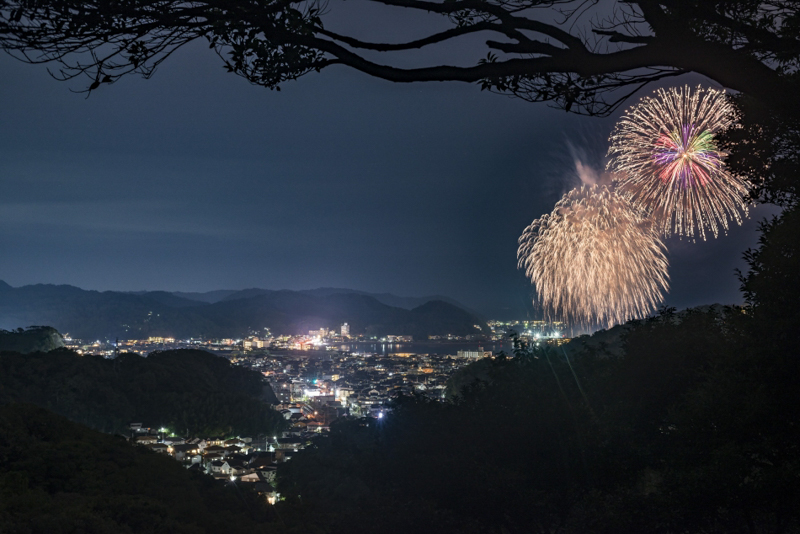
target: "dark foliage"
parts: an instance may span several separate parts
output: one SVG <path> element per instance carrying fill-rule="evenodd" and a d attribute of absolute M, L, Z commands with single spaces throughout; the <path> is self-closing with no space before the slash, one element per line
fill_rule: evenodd
<path fill-rule="evenodd" d="M 279 488 L 289 499 L 283 506 L 325 532 L 576 532 L 800 532 L 797 504 L 800 500 L 800 377 L 799 360 L 789 355 L 766 354 L 752 332 L 752 317 L 735 308 L 724 313 L 691 311 L 677 315 L 666 309 L 662 315 L 631 327 L 626 337 L 624 358 L 599 358 L 586 354 L 567 359 L 565 352 L 551 348 L 520 351 L 515 358 L 492 360 L 484 380 L 464 389 L 454 403 L 433 403 L 418 399 L 403 399 L 385 420 L 343 420 L 332 428 L 331 434 L 281 468 Z"/>
<path fill-rule="evenodd" d="M 779 106 L 767 107 L 744 95 L 739 95 L 733 98 L 740 111 L 738 127 L 730 129 L 722 135 L 721 141 L 723 146 L 729 154 L 726 162 L 731 172 L 747 178 L 753 186 L 750 195 L 751 199 L 765 203 L 772 203 L 785 208 L 797 207 L 799 190 L 797 178 L 800 174 L 800 119 L 792 113 L 788 113 Z"/>
<path fill-rule="evenodd" d="M 798 305 L 800 300 L 800 203 L 793 206 L 780 215 L 761 223 L 761 234 L 758 248 L 745 252 L 745 258 L 750 266 L 747 276 L 740 276 L 743 291 L 758 329 L 758 335 L 777 352 L 786 351 L 796 355 L 800 354 L 800 309 Z"/>
<path fill-rule="evenodd" d="M 224 485 L 205 475 L 189 472 L 172 459 L 132 445 L 120 438 L 93 431 L 40 408 L 24 404 L 0 405 L 0 532 L 11 534 L 31 534 L 106 533 L 120 534 L 173 532 L 183 534 L 237 532 L 272 533 L 270 512 L 263 500 L 247 488 L 231 484 Z"/>
<path fill-rule="evenodd" d="M 358 38 L 358 28 L 351 34 L 338 34 L 326 25 L 335 9 L 323 2 L 303 2 L 299 0 L 239 1 L 206 0 L 201 2 L 130 0 L 96 3 L 73 0 L 20 1 L 2 0 L 0 7 L 0 46 L 31 62 L 60 62 L 63 79 L 86 76 L 89 92 L 133 72 L 150 77 L 158 65 L 185 44 L 202 39 L 221 56 L 228 71 L 244 77 L 252 83 L 278 90 L 283 83 L 332 65 L 344 65 L 373 76 L 397 82 L 434 81 L 478 82 L 482 88 L 511 94 L 530 101 L 551 101 L 563 109 L 590 114 L 608 114 L 644 84 L 693 71 L 772 105 L 776 99 L 798 111 L 794 101 L 800 46 L 797 35 L 799 12 L 795 0 L 652 0 L 620 1 L 594 9 L 596 3 L 577 0 L 462 0 L 441 2 L 425 0 L 371 0 L 369 9 L 407 8 L 420 16 L 438 18 L 446 25 L 421 37 L 398 42 L 371 42 Z M 483 54 L 466 67 L 460 54 L 432 66 L 409 67 L 401 53 L 455 41 L 469 35 L 486 45 Z M 374 24 L 374 17 L 364 16 L 363 24 Z"/>
<path fill-rule="evenodd" d="M 4 351 L 8 351 L 24 353 L 37 352 L 45 352 L 59 348 L 64 346 L 63 339 L 57 330 L 51 327 L 43 326 L 31 326 L 27 328 L 18 328 L 12 331 L 8 331 L 0 329 L 0 352 Z"/>
<path fill-rule="evenodd" d="M 470 364 L 459 369 L 447 380 L 445 394 L 447 400 L 454 401 L 466 389 L 470 386 L 476 387 L 482 383 L 491 381 L 490 374 L 493 367 L 492 360 L 484 358 Z"/>
<path fill-rule="evenodd" d="M 178 434 L 211 436 L 273 434 L 285 424 L 284 419 L 262 400 L 269 387 L 258 373 L 232 365 L 226 360 L 203 351 L 193 350 L 180 350 L 152 353 L 147 359 L 134 354 L 123 354 L 112 360 L 91 356 L 81 356 L 66 349 L 44 354 L 40 353 L 24 355 L 9 353 L 0 353 L 0 403 L 25 402 L 39 405 L 75 421 L 105 432 L 126 432 L 130 422 L 138 422 L 153 428 L 165 427 Z"/>

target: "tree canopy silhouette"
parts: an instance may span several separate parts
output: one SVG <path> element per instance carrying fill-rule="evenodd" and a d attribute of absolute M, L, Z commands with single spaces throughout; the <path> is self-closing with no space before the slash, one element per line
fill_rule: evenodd
<path fill-rule="evenodd" d="M 401 8 L 441 21 L 429 34 L 395 42 L 377 42 L 330 30 L 329 20 L 338 7 L 319 0 L 213 0 L 200 1 L 150 0 L 80 1 L 76 0 L 0 0 L 0 46 L 29 62 L 60 62 L 60 78 L 89 77 L 88 91 L 134 72 L 149 77 L 174 51 L 193 41 L 204 40 L 222 57 L 228 70 L 256 83 L 276 90 L 285 82 L 338 63 L 370 75 L 396 82 L 439 81 L 477 82 L 483 88 L 537 102 L 545 100 L 568 111 L 606 116 L 646 83 L 694 71 L 767 104 L 797 113 L 797 67 L 800 60 L 800 4 L 795 0 L 618 0 L 611 2 L 589 0 L 367 0 L 385 10 Z M 440 64 L 409 68 L 401 53 L 431 47 L 463 38 L 482 41 L 486 56 L 470 65 L 460 65 L 464 58 L 455 56 Z M 375 30 L 366 14 L 362 22 L 365 30 Z M 409 28 L 409 34 L 419 34 L 420 28 Z"/>
<path fill-rule="evenodd" d="M 330 436 L 299 452 L 278 470 L 278 489 L 285 498 L 280 514 L 293 517 L 307 530 L 347 534 L 427 532 L 448 533 L 678 533 L 800 533 L 800 465 L 797 461 L 799 359 L 792 338 L 766 345 L 757 334 L 762 322 L 738 308 L 714 308 L 679 311 L 666 307 L 656 316 L 618 326 L 621 353 L 617 357 L 577 338 L 568 347 L 518 346 L 513 357 L 482 360 L 449 385 L 460 392 L 445 403 L 419 398 L 399 398 L 385 419 L 340 420 L 331 425 Z"/>
<path fill-rule="evenodd" d="M 38 405 L 85 425 L 108 433 L 126 433 L 134 420 L 152 428 L 164 427 L 181 434 L 198 436 L 273 435 L 285 427 L 286 423 L 282 416 L 267 404 L 274 394 L 259 373 L 232 365 L 225 359 L 200 350 L 176 350 L 151 353 L 146 359 L 128 352 L 112 360 L 94 356 L 81 356 L 64 348 L 46 353 L 20 354 L 0 351 L 0 403 L 25 402 Z"/>

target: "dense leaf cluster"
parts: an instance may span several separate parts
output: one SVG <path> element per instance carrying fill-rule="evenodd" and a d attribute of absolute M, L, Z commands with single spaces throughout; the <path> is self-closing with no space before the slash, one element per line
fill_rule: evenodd
<path fill-rule="evenodd" d="M 749 196 L 754 201 L 774 204 L 786 208 L 797 207 L 799 190 L 797 177 L 800 173 L 800 119 L 796 114 L 788 113 L 781 109 L 769 109 L 744 94 L 733 98 L 740 112 L 737 127 L 727 130 L 721 137 L 722 145 L 729 155 L 725 163 L 731 172 L 747 178 L 753 186 Z"/>
<path fill-rule="evenodd" d="M 745 258 L 752 267 L 746 276 L 740 277 L 744 294 L 759 327 L 758 334 L 767 345 L 778 351 L 785 349 L 797 354 L 800 343 L 800 311 L 798 304 L 800 300 L 800 245 L 800 204 L 796 204 L 772 219 L 762 222 L 758 248 L 745 252 Z"/>
<path fill-rule="evenodd" d="M 0 403 L 27 402 L 41 406 L 75 421 L 105 432 L 125 432 L 132 421 L 153 428 L 165 427 L 178 434 L 208 436 L 273 434 L 285 424 L 283 418 L 263 401 L 270 391 L 260 374 L 240 367 L 232 366 L 227 360 L 199 350 L 180 350 L 151 353 L 146 359 L 134 354 L 123 354 L 112 360 L 94 356 L 82 356 L 67 350 L 57 350 L 46 354 L 40 353 L 24 355 L 13 353 L 0 353 Z"/>
<path fill-rule="evenodd" d="M 30 62 L 60 62 L 62 78 L 89 77 L 89 92 L 132 72 L 151 77 L 157 66 L 178 49 L 195 40 L 205 40 L 222 57 L 228 70 L 256 84 L 274 89 L 309 72 L 340 64 L 376 77 L 398 82 L 433 81 L 478 82 L 482 88 L 515 95 L 530 101 L 548 101 L 570 112 L 607 115 L 645 84 L 694 71 L 772 106 L 774 99 L 798 111 L 792 100 L 796 91 L 796 75 L 800 59 L 800 8 L 795 0 L 628 0 L 604 3 L 575 0 L 369 0 L 344 32 L 338 34 L 335 7 L 324 2 L 295 0 L 209 0 L 186 2 L 171 0 L 116 0 L 112 2 L 88 2 L 80 0 L 0 0 L 0 47 Z M 361 35 L 381 35 L 374 9 L 390 11 L 397 6 L 433 20 L 395 42 L 364 40 Z M 401 54 L 465 38 L 484 45 L 484 59 L 472 58 L 465 67 L 462 47 L 444 46 L 438 50 L 455 55 L 442 59 L 436 53 L 434 65 L 416 66 L 413 57 Z"/>

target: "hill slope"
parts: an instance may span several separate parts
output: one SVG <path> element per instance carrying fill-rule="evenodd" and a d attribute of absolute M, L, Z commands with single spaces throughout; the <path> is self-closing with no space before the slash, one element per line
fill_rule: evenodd
<path fill-rule="evenodd" d="M 314 289 L 296 291 L 299 293 L 316 297 L 326 297 L 339 294 L 352 294 L 370 297 L 385 305 L 410 310 L 432 301 L 443 301 L 468 311 L 473 314 L 480 316 L 481 315 L 459 302 L 443 295 L 432 295 L 421 297 L 406 297 L 395 295 L 391 293 L 374 293 L 343 288 L 332 288 L 327 287 Z M 262 295 L 275 292 L 272 290 L 252 288 L 246 290 L 226 292 L 227 294 L 219 300 L 234 300 Z M 181 296 L 186 294 L 173 293 L 176 295 Z M 213 292 L 219 294 L 224 292 Z"/>
<path fill-rule="evenodd" d="M 25 329 L 20 328 L 13 331 L 0 330 L 0 352 L 5 351 L 10 351 L 22 353 L 39 352 L 45 352 L 64 347 L 64 342 L 59 332 L 55 329 L 51 327 L 41 326 L 32 326 Z"/>
<path fill-rule="evenodd" d="M 103 434 L 31 405 L 0 405 L 0 496 L 0 532 L 64 534 L 78 532 L 111 533 L 154 533 L 159 532 L 194 533 L 241 532 L 265 533 L 274 531 L 269 523 L 270 512 L 255 494 L 242 487 L 220 484 L 207 476 L 190 472 L 173 459 L 131 445 L 120 438 Z"/>
<path fill-rule="evenodd" d="M 449 383 L 452 402 L 434 402 L 412 397 L 398 399 L 391 414 L 382 419 L 341 419 L 331 425 L 330 437 L 302 450 L 278 470 L 278 489 L 287 500 L 305 509 L 295 515 L 310 523 L 305 529 L 345 534 L 432 532 L 443 534 L 514 532 L 560 532 L 574 534 L 706 532 L 711 533 L 800 532 L 800 464 L 797 460 L 800 440 L 800 362 L 790 340 L 777 352 L 757 336 L 761 326 L 740 310 L 672 312 L 626 326 L 626 330 L 601 334 L 567 358 L 561 347 L 542 345 L 508 358 L 483 359 L 468 366 Z"/>
<path fill-rule="evenodd" d="M 0 403 L 21 402 L 36 404 L 87 426 L 109 433 L 125 432 L 130 422 L 141 422 L 147 427 L 165 427 L 180 434 L 193 435 L 246 435 L 271 434 L 283 425 L 283 418 L 265 402 L 269 387 L 258 373 L 231 365 L 227 360 L 199 350 L 180 350 L 155 353 L 146 358 L 131 354 L 122 354 L 114 361 L 92 356 L 81 356 L 65 349 L 46 353 L 23 354 L 0 353 Z"/>
<path fill-rule="evenodd" d="M 239 337 L 268 327 L 275 333 L 298 334 L 322 327 L 337 328 L 344 322 L 350 323 L 352 334 L 384 335 L 388 334 L 413 335 L 418 338 L 446 334 L 465 335 L 489 332 L 485 322 L 478 317 L 450 303 L 431 301 L 411 310 L 387 305 L 370 296 L 352 292 L 317 295 L 306 292 L 286 291 L 246 290 L 212 303 L 188 299 L 164 292 L 131 293 L 87 291 L 71 286 L 40 285 L 18 287 L 3 287 L 0 302 L 0 328 L 10 329 L 33 324 L 46 324 L 80 339 L 145 338 L 151 336 L 186 338 L 193 337 Z"/>

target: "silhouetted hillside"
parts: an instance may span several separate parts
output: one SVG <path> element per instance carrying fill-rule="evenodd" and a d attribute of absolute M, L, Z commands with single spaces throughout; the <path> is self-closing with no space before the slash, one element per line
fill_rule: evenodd
<path fill-rule="evenodd" d="M 348 292 L 317 296 L 306 292 L 286 291 L 248 290 L 236 293 L 243 298 L 234 298 L 235 293 L 215 303 L 205 303 L 162 292 L 135 293 L 86 291 L 72 286 L 33 285 L 16 288 L 5 288 L 0 303 L 0 328 L 10 329 L 32 324 L 47 324 L 74 337 L 85 339 L 144 338 L 151 336 L 180 337 L 237 337 L 268 328 L 277 333 L 300 334 L 320 327 L 337 328 L 344 322 L 350 323 L 352 334 L 387 335 L 413 335 L 417 338 L 444 334 L 465 335 L 489 332 L 483 320 L 452 304 L 439 301 L 429 302 L 412 310 L 385 305 L 371 296 Z"/>
<path fill-rule="evenodd" d="M 0 301 L 0 328 L 10 329 L 33 324 L 42 324 L 52 326 L 62 333 L 85 339 L 139 338 L 156 335 L 188 334 L 202 331 L 213 326 L 197 311 L 203 307 L 175 308 L 146 296 L 129 293 L 88 291 L 70 285 L 50 285 L 38 284 L 5 290 Z"/>
<path fill-rule="evenodd" d="M 235 290 L 212 290 L 214 291 L 202 292 L 182 292 L 178 291 L 170 293 L 181 298 L 208 303 L 212 303 L 220 301 L 229 295 L 238 292 Z"/>
<path fill-rule="evenodd" d="M 269 327 L 275 332 L 301 334 L 321 327 L 336 328 L 345 321 L 350 324 L 352 334 L 383 335 L 387 334 L 412 335 L 419 340 L 431 335 L 451 333 L 457 335 L 479 334 L 488 331 L 484 321 L 451 304 L 442 302 L 426 304 L 411 311 L 382 304 L 372 297 L 351 293 L 338 293 L 323 297 L 318 297 L 294 291 L 268 291 L 252 297 L 218 302 L 206 308 L 207 316 L 224 330 L 229 330 L 245 324 L 255 328 Z"/>
<path fill-rule="evenodd" d="M 283 425 L 284 419 L 265 402 L 274 395 L 259 373 L 232 365 L 225 359 L 200 350 L 184 350 L 157 352 L 145 358 L 132 354 L 123 354 L 113 360 L 92 356 L 81 356 L 69 350 L 61 350 L 43 354 L 0 353 L 0 403 L 23 402 L 41 406 L 77 422 L 105 432 L 125 432 L 130 422 L 138 422 L 153 428 L 165 427 L 180 434 L 195 435 L 244 435 L 271 434 Z"/>
<path fill-rule="evenodd" d="M 248 289 L 239 290 L 232 292 L 220 300 L 225 301 L 229 301 L 247 299 L 259 296 L 269 295 L 277 291 L 258 288 L 246 288 Z"/>
<path fill-rule="evenodd" d="M 433 402 L 421 397 L 398 398 L 385 418 L 340 419 L 331 425 L 330 436 L 299 452 L 278 470 L 278 489 L 309 531 L 342 534 L 433 532 L 438 534 L 562 532 L 566 534 L 653 533 L 800 533 L 800 468 L 797 452 L 800 435 L 800 359 L 791 338 L 777 351 L 756 336 L 761 324 L 740 309 L 710 310 L 665 311 L 659 316 L 627 324 L 619 333 L 619 356 L 594 350 L 592 343 L 568 357 L 563 348 L 545 344 L 515 351 L 514 357 L 479 360 L 453 376 L 448 384 L 451 402 Z"/>
<path fill-rule="evenodd" d="M 315 296 L 327 296 L 337 294 L 350 293 L 372 297 L 380 302 L 389 306 L 402 308 L 410 310 L 432 301 L 441 301 L 446 302 L 455 306 L 470 311 L 468 312 L 481 316 L 478 313 L 459 302 L 446 296 L 440 295 L 432 295 L 420 297 L 405 297 L 396 295 L 389 293 L 373 293 L 341 288 L 317 288 L 319 289 L 305 290 L 300 292 Z"/>
<path fill-rule="evenodd" d="M 239 532 L 265 533 L 274 532 L 270 524 L 271 511 L 257 495 L 245 486 L 220 483 L 205 475 L 188 471 L 171 458 L 131 445 L 121 438 L 99 433 L 35 406 L 20 404 L 0 405 L 0 532 L 64 534 L 71 533 L 206 533 Z"/>
<path fill-rule="evenodd" d="M 192 307 L 202 305 L 202 302 L 194 299 L 186 298 L 180 296 L 174 293 L 163 291 L 150 291 L 146 292 L 135 292 L 134 294 L 140 295 L 170 307 L 177 308 Z"/>
<path fill-rule="evenodd" d="M 39 352 L 46 352 L 65 346 L 62 337 L 57 330 L 51 327 L 43 326 L 31 326 L 27 328 L 19 328 L 13 331 L 0 330 L 0 352 L 6 351 L 10 351 L 22 353 Z"/>
<path fill-rule="evenodd" d="M 474 314 L 480 316 L 480 314 L 451 298 L 440 295 L 435 295 L 420 297 L 405 297 L 387 293 L 374 293 L 343 288 L 326 288 L 313 289 L 296 291 L 299 293 L 316 297 L 326 297 L 339 294 L 352 294 L 371 297 L 388 306 L 410 310 L 432 301 L 443 301 L 469 311 Z M 237 300 L 272 293 L 276 291 L 257 288 L 251 288 L 237 291 L 227 291 L 213 292 L 219 294 L 227 293 L 220 300 Z M 172 294 L 180 296 L 185 295 L 177 292 Z"/>
<path fill-rule="evenodd" d="M 439 332 L 449 332 L 456 333 L 456 331 L 467 333 L 477 333 L 481 331 L 488 333 L 488 328 L 485 323 L 473 314 L 465 310 L 443 301 L 430 301 L 411 310 L 412 317 L 414 318 L 414 325 L 424 325 Z M 468 325 L 473 328 L 471 332 L 466 332 L 463 326 Z M 468 324 L 472 321 L 472 325 Z"/>

